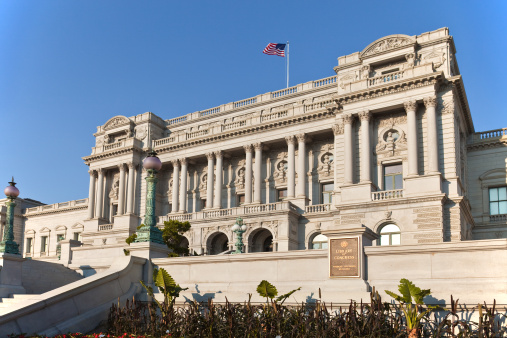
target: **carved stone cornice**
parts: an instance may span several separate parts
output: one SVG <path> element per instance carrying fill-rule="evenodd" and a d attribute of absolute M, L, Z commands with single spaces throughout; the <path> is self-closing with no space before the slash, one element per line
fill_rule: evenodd
<path fill-rule="evenodd" d="M 334 124 L 332 127 L 333 132 L 335 136 L 343 134 L 344 129 L 343 126 L 343 122 L 341 122 Z"/>
<path fill-rule="evenodd" d="M 351 124 L 353 120 L 353 117 L 351 113 L 347 113 L 342 115 L 344 124 Z"/>
<path fill-rule="evenodd" d="M 205 154 L 206 157 L 208 161 L 210 161 L 214 159 L 214 155 L 213 152 L 209 152 Z"/>
<path fill-rule="evenodd" d="M 285 139 L 288 145 L 295 145 L 295 137 L 291 135 L 292 136 L 286 136 Z"/>
<path fill-rule="evenodd" d="M 506 140 L 492 139 L 494 140 L 484 142 L 469 144 L 471 145 L 467 145 L 467 150 L 470 151 L 484 150 L 486 149 L 500 147 L 506 147 L 507 145 L 507 140 Z"/>
<path fill-rule="evenodd" d="M 358 113 L 359 117 L 361 121 L 369 121 L 371 118 L 371 112 L 369 110 L 365 110 Z"/>
<path fill-rule="evenodd" d="M 307 140 L 307 138 L 305 134 L 303 133 L 299 134 L 297 134 L 296 137 L 298 141 L 298 143 L 305 143 Z"/>
<path fill-rule="evenodd" d="M 60 209 L 55 209 L 45 210 L 38 212 L 32 212 L 29 214 L 25 214 L 21 216 L 24 217 L 28 219 L 35 216 L 41 216 L 51 214 L 63 213 L 68 212 L 72 212 L 78 210 L 83 210 L 88 209 L 88 203 L 81 205 L 73 206 Z"/>
<path fill-rule="evenodd" d="M 251 144 L 247 144 L 249 145 L 244 145 L 243 147 L 245 151 L 245 153 L 251 153 L 253 148 Z"/>
<path fill-rule="evenodd" d="M 417 101 L 415 100 L 410 100 L 403 103 L 406 112 L 413 111 L 415 111 L 417 108 Z"/>
<path fill-rule="evenodd" d="M 424 104 L 426 108 L 432 107 L 436 107 L 437 103 L 437 97 L 435 96 L 431 96 L 423 99 Z"/>

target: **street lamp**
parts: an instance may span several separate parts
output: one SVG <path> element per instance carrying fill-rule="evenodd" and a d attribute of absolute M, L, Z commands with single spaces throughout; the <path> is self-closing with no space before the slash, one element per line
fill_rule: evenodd
<path fill-rule="evenodd" d="M 235 242 L 236 250 L 232 253 L 235 254 L 239 254 L 243 252 L 243 246 L 244 246 L 242 238 L 242 234 L 247 231 L 247 226 L 243 223 L 243 219 L 240 217 L 238 217 L 235 224 L 233 225 L 231 230 L 236 234 L 236 244 Z"/>
<path fill-rule="evenodd" d="M 19 194 L 19 190 L 15 186 L 14 178 L 12 176 L 12 181 L 8 183 L 11 184 L 5 188 L 4 192 L 8 200 L 6 204 L 7 208 L 6 221 L 6 225 L 4 231 L 3 239 L 0 243 L 0 253 L 19 254 L 19 246 L 14 240 L 14 234 L 13 230 L 14 224 L 14 209 L 16 205 L 14 201 Z"/>
<path fill-rule="evenodd" d="M 148 174 L 145 179 L 147 183 L 146 203 L 144 223 L 137 232 L 137 237 L 135 242 L 153 242 L 163 244 L 162 231 L 156 227 L 155 209 L 156 201 L 156 184 L 158 180 L 156 175 L 162 167 L 162 163 L 154 151 L 150 151 L 143 162 L 143 166 L 146 170 Z"/>

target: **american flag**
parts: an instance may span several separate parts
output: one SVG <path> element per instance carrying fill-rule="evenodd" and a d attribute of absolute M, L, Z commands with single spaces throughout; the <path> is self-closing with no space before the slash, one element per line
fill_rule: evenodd
<path fill-rule="evenodd" d="M 277 55 L 283 57 L 285 57 L 285 50 L 286 44 L 274 43 L 269 43 L 265 48 L 263 51 L 264 54 L 271 55 Z"/>

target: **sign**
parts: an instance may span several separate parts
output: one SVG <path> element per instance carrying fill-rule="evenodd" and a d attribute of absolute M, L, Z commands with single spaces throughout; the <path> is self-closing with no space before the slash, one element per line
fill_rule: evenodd
<path fill-rule="evenodd" d="M 359 237 L 353 237 L 351 238 L 340 238 L 330 239 L 329 252 L 330 273 L 330 277 L 360 277 L 360 268 L 359 243 Z"/>

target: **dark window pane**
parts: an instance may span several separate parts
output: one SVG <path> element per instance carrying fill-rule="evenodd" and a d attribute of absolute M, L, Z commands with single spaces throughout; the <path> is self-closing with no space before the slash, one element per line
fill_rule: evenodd
<path fill-rule="evenodd" d="M 393 165 L 385 166 L 385 173 L 386 175 L 391 174 L 395 174 L 402 173 L 402 165 L 400 164 L 396 164 L 398 165 Z"/>
<path fill-rule="evenodd" d="M 402 175 L 396 175 L 394 176 L 395 182 L 395 189 L 402 189 L 403 187 L 403 179 Z"/>

